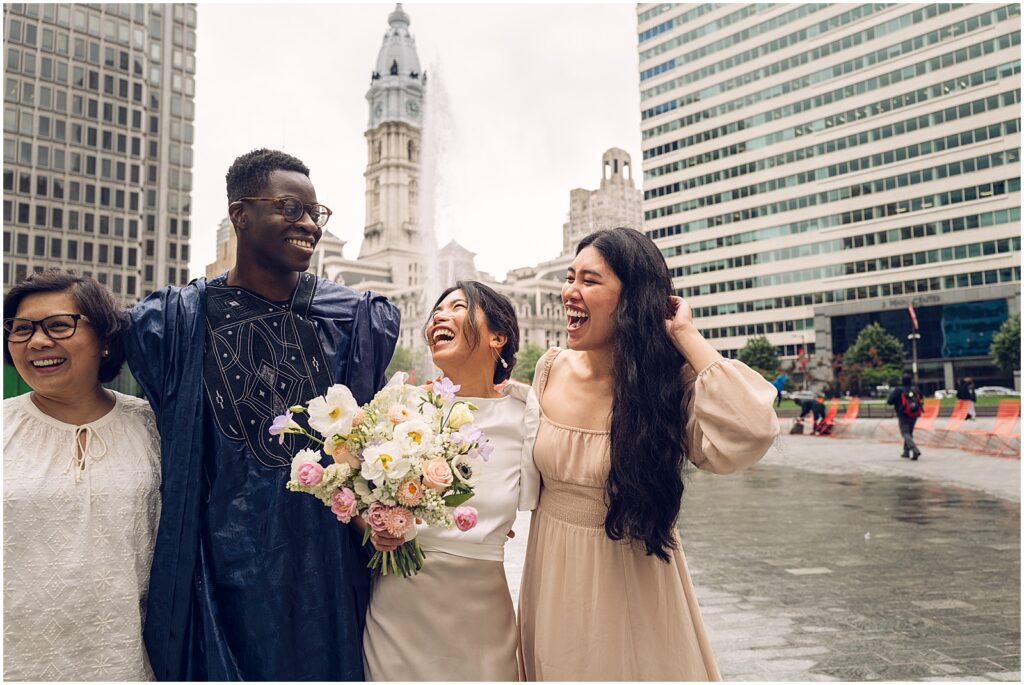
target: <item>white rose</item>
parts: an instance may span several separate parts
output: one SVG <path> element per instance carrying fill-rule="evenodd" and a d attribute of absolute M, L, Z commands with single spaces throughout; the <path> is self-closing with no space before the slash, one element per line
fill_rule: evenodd
<path fill-rule="evenodd" d="M 346 386 L 338 384 L 331 387 L 324 397 L 317 397 L 310 401 L 308 408 L 309 416 L 309 425 L 325 437 L 337 435 L 348 435 L 352 430 L 352 420 L 359 407 L 351 392 Z"/>
<path fill-rule="evenodd" d="M 460 402 L 453 407 L 449 415 L 448 422 L 448 426 L 453 430 L 458 430 L 462 425 L 472 423 L 474 419 L 473 415 L 467 404 Z"/>
<path fill-rule="evenodd" d="M 382 478 L 395 479 L 403 477 L 409 471 L 410 461 L 405 456 L 401 447 L 396 441 L 388 441 L 378 445 L 367 447 L 363 452 L 364 460 L 360 473 L 366 480 L 377 482 Z"/>
<path fill-rule="evenodd" d="M 406 454 L 419 454 L 430 445 L 433 436 L 430 426 L 422 419 L 415 418 L 397 425 L 394 430 L 394 439 L 402 448 Z"/>
<path fill-rule="evenodd" d="M 320 455 L 317 451 L 306 449 L 302 449 L 293 458 L 291 463 L 290 478 L 293 481 L 297 481 L 298 473 L 299 468 L 304 464 L 309 463 L 314 463 L 319 464 L 321 459 Z"/>

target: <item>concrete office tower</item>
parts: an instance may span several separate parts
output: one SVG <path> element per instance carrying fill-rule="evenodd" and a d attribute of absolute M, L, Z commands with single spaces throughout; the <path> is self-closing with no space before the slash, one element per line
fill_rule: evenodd
<path fill-rule="evenodd" d="M 192 4 L 11 4 L 4 5 L 5 92 L 4 112 L 4 289 L 24 279 L 28 273 L 55 266 L 94 276 L 128 304 L 165 285 L 187 283 L 193 159 L 196 27 L 196 7 Z"/>
<path fill-rule="evenodd" d="M 230 218 L 223 218 L 216 231 L 216 256 L 215 261 L 206 265 L 205 270 L 205 276 L 209 279 L 226 272 L 234 265 L 237 245 L 237 239 Z"/>
<path fill-rule="evenodd" d="M 572 254 L 576 245 L 585 236 L 595 231 L 625 226 L 639 230 L 642 224 L 642 193 L 634 184 L 632 160 L 627 152 L 618 148 L 611 148 L 602 155 L 602 174 L 599 188 L 592 191 L 580 188 L 570 191 L 570 206 L 569 219 L 563 227 L 563 255 Z"/>
<path fill-rule="evenodd" d="M 690 302 L 703 332 L 723 353 L 734 355 L 750 336 L 764 334 L 789 358 L 810 347 L 823 369 L 833 354 L 844 352 L 864 325 L 875 320 L 906 342 L 912 328 L 907 306 L 914 305 L 920 325 L 920 374 L 924 390 L 951 386 L 954 379 L 971 374 L 979 385 L 1013 381 L 990 365 L 987 352 L 991 337 L 1006 317 L 1020 311 L 1020 9 L 1018 4 L 640 4 L 638 11 L 645 229 L 667 257 L 677 291 Z"/>

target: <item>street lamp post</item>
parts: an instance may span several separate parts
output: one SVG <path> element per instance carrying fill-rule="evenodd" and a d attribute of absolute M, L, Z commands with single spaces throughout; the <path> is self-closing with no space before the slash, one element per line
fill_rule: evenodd
<path fill-rule="evenodd" d="M 908 307 L 908 311 L 912 325 L 912 332 L 908 335 L 908 339 L 912 342 L 912 366 L 913 382 L 916 387 L 918 384 L 918 359 L 917 342 L 921 337 L 919 331 L 918 321 L 914 306 L 912 299 Z"/>
<path fill-rule="evenodd" d="M 917 342 L 921 337 L 919 333 L 916 331 L 908 335 L 908 339 L 911 340 L 912 346 L 912 367 L 913 381 L 915 386 L 918 385 L 918 357 Z"/>
<path fill-rule="evenodd" d="M 800 346 L 798 352 L 796 363 L 794 366 L 794 371 L 798 368 L 801 372 L 801 380 L 802 390 L 806 391 L 808 384 L 808 354 L 807 345 L 805 341 L 805 335 L 802 330 L 799 334 L 794 334 L 794 337 L 800 339 Z"/>

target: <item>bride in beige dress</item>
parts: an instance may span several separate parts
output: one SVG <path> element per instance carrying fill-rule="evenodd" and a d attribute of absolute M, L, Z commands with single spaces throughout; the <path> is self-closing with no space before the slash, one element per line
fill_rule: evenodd
<path fill-rule="evenodd" d="M 457 387 L 454 400 L 470 401 L 475 407 L 473 424 L 483 431 L 494 450 L 480 466 L 474 497 L 467 503 L 478 510 L 478 524 L 468 532 L 421 527 L 418 538 L 427 558 L 420 573 L 407 579 L 394 575 L 374 578 L 364 634 L 365 678 L 372 681 L 509 681 L 518 679 L 516 620 L 503 563 L 504 545 L 519 511 L 535 507 L 540 479 L 530 456 L 538 417 L 537 399 L 526 384 L 509 382 L 498 391 L 494 386 L 510 378 L 518 348 L 518 325 L 513 303 L 484 284 L 462 280 L 441 294 L 424 329 L 434 362 Z M 382 531 L 372 533 L 371 542 L 380 551 L 390 551 L 403 541 Z"/>
<path fill-rule="evenodd" d="M 561 293 L 568 318 L 567 350 L 552 349 L 539 361 L 534 384 L 542 410 L 533 455 L 542 478 L 540 502 L 533 515 L 520 595 L 521 676 L 527 680 L 720 680 L 719 672 L 705 631 L 675 525 L 683 492 L 682 474 L 686 459 L 711 473 L 729 473 L 753 464 L 767 451 L 780 430 L 772 405 L 777 392 L 769 382 L 740 362 L 724 359 L 696 330 L 688 304 L 672 294 L 667 264 L 651 240 L 635 230 L 621 228 L 593 234 L 581 241 Z"/>

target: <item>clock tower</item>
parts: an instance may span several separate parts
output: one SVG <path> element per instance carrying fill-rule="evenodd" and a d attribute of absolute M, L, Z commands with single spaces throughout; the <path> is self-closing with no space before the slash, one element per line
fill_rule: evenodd
<path fill-rule="evenodd" d="M 423 104 L 426 76 L 420 65 L 414 40 L 409 31 L 410 19 L 399 3 L 389 17 L 389 27 L 384 36 L 366 97 L 369 108 L 368 128 L 365 134 L 368 145 L 368 160 L 366 170 L 366 220 L 359 258 L 389 264 L 394 286 L 416 286 L 422 277 L 420 265 L 422 258 L 418 220 L 421 141 Z"/>

